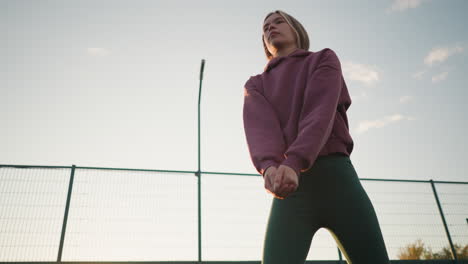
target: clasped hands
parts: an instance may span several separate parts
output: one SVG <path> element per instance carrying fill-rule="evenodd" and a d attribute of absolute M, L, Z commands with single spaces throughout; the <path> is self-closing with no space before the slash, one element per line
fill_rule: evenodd
<path fill-rule="evenodd" d="M 291 167 L 285 165 L 281 165 L 277 168 L 274 166 L 270 166 L 266 171 L 263 176 L 265 181 L 265 189 L 279 199 L 283 199 L 287 197 L 290 193 L 294 192 L 297 188 L 299 183 L 299 177 L 296 173 Z"/>

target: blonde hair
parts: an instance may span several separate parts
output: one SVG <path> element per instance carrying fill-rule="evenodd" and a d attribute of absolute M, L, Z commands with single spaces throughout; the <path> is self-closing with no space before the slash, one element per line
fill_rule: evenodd
<path fill-rule="evenodd" d="M 279 10 L 274 10 L 276 11 L 271 12 L 265 17 L 263 22 L 271 15 L 276 13 L 283 17 L 283 18 L 293 30 L 295 32 L 296 36 L 296 43 L 297 47 L 305 50 L 309 50 L 309 38 L 307 33 L 305 29 L 300 22 L 290 15 L 283 11 Z M 270 60 L 274 57 L 273 56 L 268 50 L 264 41 L 264 34 L 262 34 L 262 41 L 267 59 Z"/>

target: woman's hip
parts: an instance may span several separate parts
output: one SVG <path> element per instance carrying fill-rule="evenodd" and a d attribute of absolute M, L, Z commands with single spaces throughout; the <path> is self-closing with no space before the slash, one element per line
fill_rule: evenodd
<path fill-rule="evenodd" d="M 364 190 L 361 184 L 357 173 L 348 155 L 332 154 L 332 155 L 320 156 L 318 157 L 311 168 L 300 174 L 298 190 L 306 192 L 311 194 L 314 200 L 335 199 L 340 196 L 357 195 L 361 195 Z"/>

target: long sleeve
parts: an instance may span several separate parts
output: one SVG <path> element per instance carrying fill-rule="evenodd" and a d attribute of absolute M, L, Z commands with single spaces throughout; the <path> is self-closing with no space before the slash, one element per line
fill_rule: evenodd
<path fill-rule="evenodd" d="M 300 114 L 298 124 L 298 133 L 296 138 L 285 153 L 286 158 L 281 164 L 289 166 L 298 174 L 310 168 L 330 136 L 333 126 L 339 98 L 342 88 L 342 76 L 341 65 L 337 56 L 333 50 L 328 49 L 322 56 L 317 66 L 309 76 L 304 93 L 303 104 Z"/>
<path fill-rule="evenodd" d="M 271 166 L 276 166 L 284 160 L 284 152 L 286 148 L 284 137 L 281 128 L 279 120 L 271 104 L 257 88 L 251 76 L 244 86 L 244 94 L 243 115 L 244 129 L 247 143 L 251 159 L 257 171 L 263 176 L 267 168 Z"/>

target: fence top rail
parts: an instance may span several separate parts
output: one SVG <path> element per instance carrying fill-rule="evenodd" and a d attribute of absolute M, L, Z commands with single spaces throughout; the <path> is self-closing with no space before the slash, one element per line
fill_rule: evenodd
<path fill-rule="evenodd" d="M 0 168 L 18 168 L 33 169 L 37 168 L 44 169 L 73 169 L 71 168 L 79 169 L 83 169 L 104 170 L 118 170 L 131 171 L 152 172 L 159 172 L 180 173 L 185 173 L 194 174 L 197 172 L 195 171 L 187 171 L 169 170 L 165 170 L 145 169 L 123 168 L 100 167 L 74 166 L 76 165 L 68 166 L 58 166 L 36 165 L 20 165 L 0 164 Z"/>
<path fill-rule="evenodd" d="M 20 165 L 4 164 L 0 164 L 0 168 L 16 168 L 33 169 L 37 168 L 44 169 L 83 169 L 106 170 L 118 170 L 129 171 L 152 172 L 160 172 L 175 173 L 198 174 L 196 173 L 205 174 L 227 175 L 240 176 L 262 176 L 259 174 L 239 173 L 221 172 L 199 171 L 201 172 L 193 171 L 165 170 L 147 169 L 122 168 L 100 167 L 74 166 L 76 165 L 68 166 L 58 166 L 36 165 Z M 365 181 L 384 181 L 403 182 L 428 183 L 432 182 L 434 183 L 457 184 L 468 184 L 468 182 L 458 181 L 440 181 L 429 179 L 431 180 L 423 180 L 387 179 L 365 178 L 359 178 L 360 180 Z"/>

